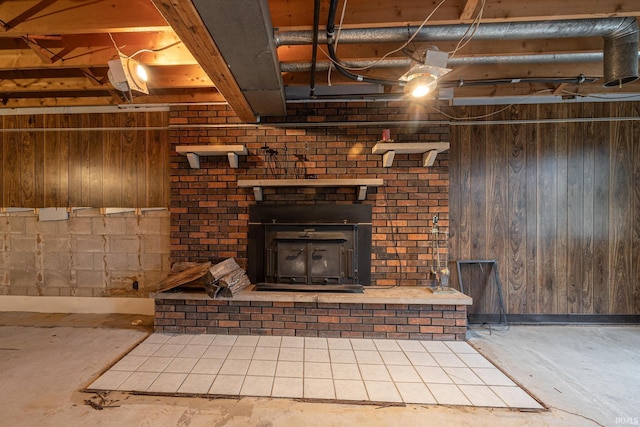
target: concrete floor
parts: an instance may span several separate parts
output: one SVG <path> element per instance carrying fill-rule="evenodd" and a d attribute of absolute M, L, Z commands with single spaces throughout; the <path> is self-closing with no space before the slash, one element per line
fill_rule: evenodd
<path fill-rule="evenodd" d="M 80 391 L 150 334 L 152 319 L 138 316 L 68 315 L 41 315 L 22 313 L 0 313 L 0 414 L 0 425 L 23 426 L 261 426 L 394 426 L 460 425 L 486 426 L 551 426 L 638 425 L 640 416 L 637 398 L 640 392 L 640 326 L 515 326 L 502 329 L 471 328 L 468 341 L 549 407 L 548 411 L 522 412 L 513 410 L 429 405 L 382 406 L 308 402 L 277 398 L 214 399 L 137 395 L 113 392 L 103 396 Z"/>

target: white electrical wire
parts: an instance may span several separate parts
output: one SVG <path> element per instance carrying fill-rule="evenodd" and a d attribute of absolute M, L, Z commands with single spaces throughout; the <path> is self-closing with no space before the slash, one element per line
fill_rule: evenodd
<path fill-rule="evenodd" d="M 389 56 L 400 51 L 408 46 L 417 36 L 422 29 L 430 20 L 437 11 L 447 0 L 442 0 L 422 22 L 416 30 L 403 45 L 386 53 L 381 57 L 367 66 L 359 67 L 351 67 L 342 63 L 338 63 L 332 59 L 326 51 L 321 47 L 318 49 L 334 64 L 339 65 L 343 68 L 350 71 L 361 71 L 370 69 L 383 61 Z M 486 0 L 482 0 L 479 10 L 471 24 L 457 44 L 453 51 L 449 52 L 452 57 L 462 48 L 466 47 L 476 33 L 481 22 L 484 10 L 486 4 Z M 337 46 L 339 41 L 340 31 L 342 27 L 348 0 L 345 0 L 343 7 L 339 25 L 335 40 L 335 46 L 337 52 Z M 329 67 L 329 79 L 331 71 L 332 67 Z"/>
<path fill-rule="evenodd" d="M 127 56 L 123 54 L 120 49 L 117 45 L 111 33 L 108 33 L 109 36 L 117 52 L 119 57 L 125 57 Z"/>
<path fill-rule="evenodd" d="M 449 52 L 450 57 L 449 59 L 453 57 L 459 50 L 467 46 L 470 42 L 476 33 L 480 25 L 484 10 L 486 0 L 482 0 L 481 6 L 478 12 L 471 25 L 459 41 L 454 50 Z M 468 34 L 470 30 L 472 30 L 470 35 L 466 41 L 464 41 Z"/>
<path fill-rule="evenodd" d="M 447 0 L 442 0 L 433 10 L 423 21 L 413 34 L 409 38 L 403 45 L 396 49 L 390 51 L 385 54 L 377 60 L 370 64 L 366 66 L 362 67 L 350 67 L 343 64 L 338 63 L 332 59 L 329 55 L 324 49 L 320 48 L 320 50 L 333 64 L 339 65 L 343 68 L 347 70 L 354 71 L 360 71 L 369 69 L 373 67 L 381 62 L 389 56 L 400 51 L 410 44 L 435 13 Z M 342 26 L 342 22 L 340 22 L 340 26 L 338 27 L 338 31 L 335 43 L 337 43 L 340 29 Z M 344 15 L 344 9 L 343 11 L 343 17 Z M 346 1 L 345 4 L 346 7 Z"/>
<path fill-rule="evenodd" d="M 152 53 L 159 52 L 167 49 L 182 43 L 182 41 L 176 41 L 165 46 L 160 48 L 154 49 L 141 49 L 132 54 L 128 56 L 121 52 L 121 48 L 118 47 L 111 33 L 108 34 L 119 56 L 127 58 L 133 58 L 138 55 L 145 52 Z M 122 47 L 124 48 L 126 46 L 126 45 Z"/>

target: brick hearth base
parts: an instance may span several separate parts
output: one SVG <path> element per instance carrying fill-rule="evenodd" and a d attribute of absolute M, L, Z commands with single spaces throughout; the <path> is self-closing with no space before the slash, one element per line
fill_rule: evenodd
<path fill-rule="evenodd" d="M 155 331 L 166 333 L 301 336 L 320 337 L 410 339 L 425 340 L 466 340 L 466 307 L 471 304 L 471 298 L 461 293 L 449 294 L 433 294 L 429 288 L 398 287 L 389 289 L 367 289 L 364 294 L 331 294 L 243 291 L 232 299 L 211 299 L 204 293 L 160 293 L 155 295 Z"/>

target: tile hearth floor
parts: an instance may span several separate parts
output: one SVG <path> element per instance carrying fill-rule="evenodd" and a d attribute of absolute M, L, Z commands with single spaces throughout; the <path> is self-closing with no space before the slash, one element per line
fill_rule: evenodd
<path fill-rule="evenodd" d="M 305 337 L 160 334 L 155 332 L 115 364 L 88 387 L 89 391 L 117 390 L 121 391 L 170 394 L 272 397 L 421 404 L 434 404 L 536 409 L 544 409 L 540 404 L 466 342 L 389 340 L 384 339 L 313 338 Z"/>

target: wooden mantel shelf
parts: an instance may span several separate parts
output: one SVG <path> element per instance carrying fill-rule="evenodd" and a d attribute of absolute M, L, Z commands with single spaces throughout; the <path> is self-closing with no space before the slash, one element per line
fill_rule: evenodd
<path fill-rule="evenodd" d="M 383 179 L 260 179 L 256 180 L 238 180 L 238 187 L 243 188 L 253 188 L 256 201 L 263 201 L 263 188 L 266 187 L 359 187 L 358 200 L 366 200 L 367 187 L 378 187 L 384 184 Z"/>
<path fill-rule="evenodd" d="M 238 168 L 238 155 L 247 155 L 247 150 L 245 146 L 241 145 L 193 145 L 189 146 L 177 146 L 176 150 L 179 154 L 186 155 L 192 169 L 200 169 L 200 156 L 227 156 L 231 168 Z"/>
<path fill-rule="evenodd" d="M 448 142 L 420 143 L 408 143 L 388 142 L 380 141 L 372 148 L 372 154 L 383 154 L 383 167 L 390 167 L 392 164 L 396 153 L 401 154 L 410 154 L 423 153 L 423 167 L 431 167 L 434 163 L 438 153 L 448 150 L 450 145 Z"/>

